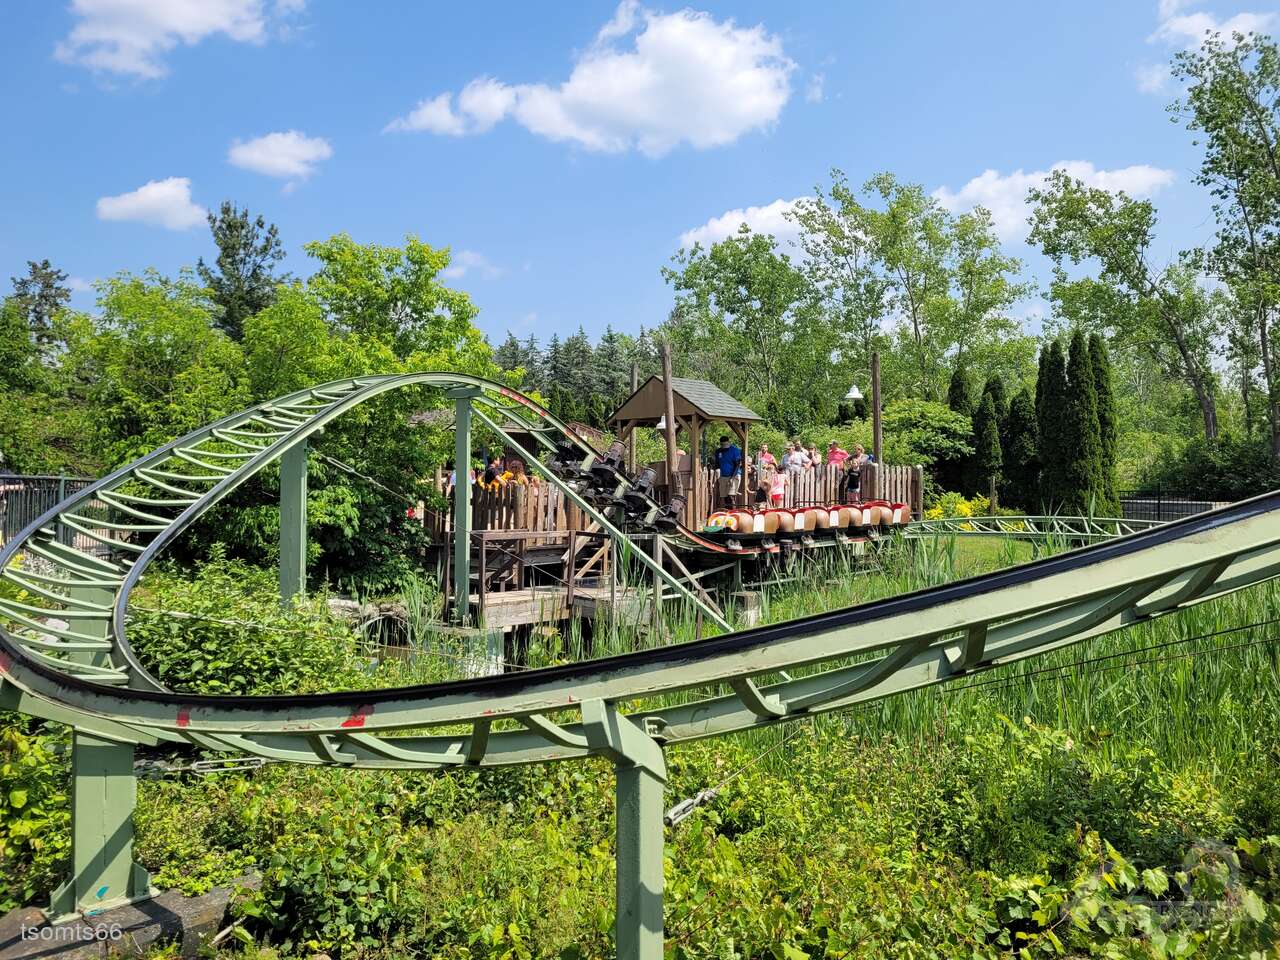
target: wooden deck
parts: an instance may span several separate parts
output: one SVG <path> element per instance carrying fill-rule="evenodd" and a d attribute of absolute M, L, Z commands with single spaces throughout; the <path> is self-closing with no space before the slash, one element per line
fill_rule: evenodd
<path fill-rule="evenodd" d="M 486 593 L 482 609 L 479 596 L 473 594 L 471 600 L 472 607 L 488 629 L 502 629 L 522 625 L 560 622 L 574 616 L 589 618 L 613 608 L 615 615 L 634 617 L 644 614 L 653 591 L 618 587 L 611 589 L 607 584 L 602 586 L 576 586 L 571 601 L 567 588 L 560 586 L 548 586 Z"/>

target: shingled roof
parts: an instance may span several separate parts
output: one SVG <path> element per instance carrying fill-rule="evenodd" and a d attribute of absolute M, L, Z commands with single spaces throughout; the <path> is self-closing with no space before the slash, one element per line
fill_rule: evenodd
<path fill-rule="evenodd" d="M 685 378 L 672 377 L 672 389 L 676 416 L 685 416 L 695 411 L 702 420 L 733 422 L 762 422 L 763 418 L 709 381 Z M 662 377 L 654 375 L 644 382 L 609 418 L 612 422 L 630 422 L 641 425 L 651 422 L 656 423 L 665 413 L 665 401 Z"/>

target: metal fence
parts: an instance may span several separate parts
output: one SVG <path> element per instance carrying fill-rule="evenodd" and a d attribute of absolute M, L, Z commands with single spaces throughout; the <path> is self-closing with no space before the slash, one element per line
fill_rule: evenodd
<path fill-rule="evenodd" d="M 1164 522 L 1183 518 L 1223 506 L 1225 502 L 1206 500 L 1184 491 L 1172 491 L 1157 488 L 1142 490 L 1123 490 L 1118 493 L 1124 519 L 1149 520 Z"/>
<path fill-rule="evenodd" d="M 46 511 L 67 497 L 77 493 L 94 481 L 88 478 L 46 475 L 22 475 L 0 474 L 0 544 L 16 535 L 30 523 Z M 69 528 L 59 527 L 59 537 L 65 543 L 94 554 L 105 552 L 105 546 L 87 537 L 78 536 L 73 539 Z M 83 513 L 94 516 L 99 509 L 105 516 L 106 504 L 93 501 Z"/>

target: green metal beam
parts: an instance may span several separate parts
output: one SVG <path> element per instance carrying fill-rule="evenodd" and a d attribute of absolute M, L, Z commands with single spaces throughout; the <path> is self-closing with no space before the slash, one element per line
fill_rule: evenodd
<path fill-rule="evenodd" d="M 307 516 L 307 480 L 308 446 L 304 441 L 285 451 L 280 459 L 280 494 L 279 569 L 280 596 L 282 603 L 288 604 L 306 592 Z"/>
<path fill-rule="evenodd" d="M 470 467 L 472 455 L 471 425 L 473 400 L 483 393 L 474 386 L 449 391 L 447 395 L 455 401 L 455 469 L 453 527 L 453 587 L 454 597 L 453 618 L 462 625 L 470 622 L 470 583 L 472 516 L 472 487 L 470 481 Z"/>

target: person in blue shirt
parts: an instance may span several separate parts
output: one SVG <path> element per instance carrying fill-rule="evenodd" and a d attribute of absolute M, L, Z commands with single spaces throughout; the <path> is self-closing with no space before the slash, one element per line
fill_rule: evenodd
<path fill-rule="evenodd" d="M 732 443 L 729 437 L 722 435 L 719 439 L 719 447 L 715 454 L 715 464 L 719 469 L 718 484 L 719 501 L 721 506 L 737 506 L 744 464 L 742 451 L 737 445 Z"/>

